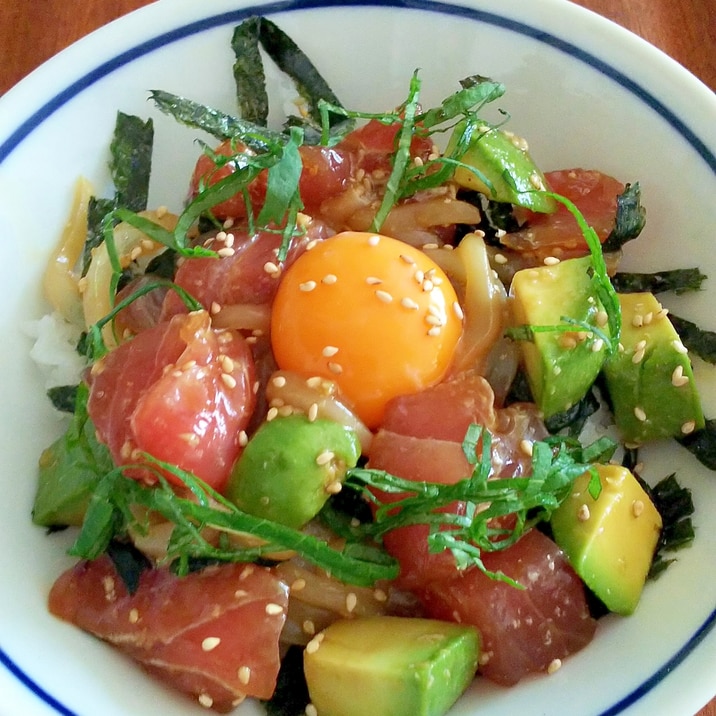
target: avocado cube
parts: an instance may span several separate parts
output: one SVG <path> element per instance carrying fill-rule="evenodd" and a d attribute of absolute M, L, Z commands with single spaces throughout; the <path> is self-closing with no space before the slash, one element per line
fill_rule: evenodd
<path fill-rule="evenodd" d="M 567 410 L 583 398 L 598 375 L 606 358 L 606 347 L 603 340 L 593 332 L 576 327 L 572 330 L 549 330 L 564 324 L 565 317 L 593 326 L 608 336 L 607 317 L 602 305 L 596 296 L 591 276 L 592 262 L 590 256 L 580 258 L 564 260 L 553 264 L 521 270 L 515 273 L 510 290 L 512 301 L 514 323 L 532 327 L 532 339 L 520 341 L 521 356 L 534 401 L 547 418 Z"/>
<path fill-rule="evenodd" d="M 547 187 L 544 175 L 537 166 L 529 153 L 525 140 L 513 133 L 482 123 L 474 131 L 467 149 L 460 159 L 462 165 L 455 170 L 453 180 L 461 187 L 474 190 L 497 202 L 516 204 L 539 213 L 552 213 L 558 208 L 554 198 L 543 192 Z M 446 154 L 451 154 L 464 134 L 467 125 L 464 121 L 455 126 Z"/>
<path fill-rule="evenodd" d="M 625 441 L 637 444 L 660 438 L 680 437 L 704 426 L 704 417 L 687 351 L 661 305 L 652 293 L 619 294 L 622 314 L 621 350 L 606 361 L 604 368 L 607 389 L 612 403 L 615 421 Z"/>
<path fill-rule="evenodd" d="M 610 611 L 625 615 L 633 613 L 637 606 L 650 568 L 662 527 L 662 518 L 644 490 L 631 472 L 621 465 L 596 465 L 602 486 L 601 492 L 596 500 L 589 493 L 590 473 L 585 473 L 575 481 L 571 494 L 551 516 L 551 525 L 555 541 L 565 553 L 574 570 Z"/>
<path fill-rule="evenodd" d="M 446 713 L 472 681 L 477 668 L 479 647 L 478 632 L 472 627 L 429 619 L 377 616 L 335 622 L 309 642 L 304 654 L 304 669 L 311 700 L 320 716 L 440 716 Z"/>

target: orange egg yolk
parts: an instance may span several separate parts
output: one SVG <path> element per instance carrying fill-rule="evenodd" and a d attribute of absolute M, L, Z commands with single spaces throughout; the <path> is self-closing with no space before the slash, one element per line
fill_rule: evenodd
<path fill-rule="evenodd" d="M 447 371 L 462 331 L 462 313 L 454 289 L 442 270 L 422 251 L 395 239 L 370 233 L 345 232 L 318 243 L 299 257 L 282 278 L 272 309 L 271 338 L 274 355 L 280 368 L 309 376 L 318 375 L 335 381 L 346 398 L 351 401 L 359 417 L 371 428 L 379 426 L 387 402 L 396 396 L 413 393 L 440 381 Z"/>

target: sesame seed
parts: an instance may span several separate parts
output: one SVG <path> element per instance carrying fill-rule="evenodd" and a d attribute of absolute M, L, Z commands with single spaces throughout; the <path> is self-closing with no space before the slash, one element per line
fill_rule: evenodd
<path fill-rule="evenodd" d="M 238 438 L 239 444 L 241 447 L 245 447 L 247 445 L 248 441 L 248 436 L 245 430 L 241 430 L 239 433 Z"/>
<path fill-rule="evenodd" d="M 429 292 L 433 290 L 434 286 L 434 284 L 432 280 L 426 278 L 422 285 L 422 290 L 425 292 Z"/>
<path fill-rule="evenodd" d="M 198 701 L 201 706 L 208 709 L 213 706 L 213 699 L 210 695 L 205 693 L 201 693 L 198 697 Z"/>
<path fill-rule="evenodd" d="M 502 265 L 507 264 L 508 260 L 506 256 L 505 255 L 500 253 L 496 253 L 494 256 L 494 260 L 496 264 Z"/>
<path fill-rule="evenodd" d="M 267 411 L 266 420 L 268 422 L 269 422 L 276 418 L 278 415 L 278 408 L 274 407 L 272 407 Z"/>
<path fill-rule="evenodd" d="M 695 430 L 696 424 L 695 426 L 695 421 L 691 420 L 693 421 L 688 421 L 681 425 L 681 433 L 685 435 L 691 433 Z"/>
<path fill-rule="evenodd" d="M 310 406 L 308 412 L 308 418 L 309 422 L 313 422 L 317 419 L 319 407 L 317 403 L 313 402 Z"/>
<path fill-rule="evenodd" d="M 455 301 L 452 305 L 452 309 L 455 316 L 458 320 L 462 321 L 464 318 L 464 312 L 459 302 Z"/>
<path fill-rule="evenodd" d="M 604 346 L 604 341 L 600 338 L 598 339 L 597 339 L 592 343 L 591 348 L 592 352 L 599 352 Z"/>
<path fill-rule="evenodd" d="M 199 445 L 200 440 L 198 436 L 192 432 L 187 433 L 180 433 L 178 437 L 184 442 L 191 446 L 195 447 Z"/>
<path fill-rule="evenodd" d="M 689 383 L 689 378 L 683 374 L 683 366 L 678 364 L 672 373 L 671 382 L 674 387 L 681 387 Z"/>
<path fill-rule="evenodd" d="M 381 290 L 376 290 L 375 293 L 376 297 L 382 302 L 387 304 L 391 303 L 393 299 L 392 295 L 388 292 Z"/>
<path fill-rule="evenodd" d="M 233 256 L 235 254 L 235 250 L 232 248 L 227 246 L 218 250 L 217 253 L 220 257 L 224 258 Z"/>
<path fill-rule="evenodd" d="M 382 279 L 373 276 L 370 276 L 366 277 L 365 282 L 369 285 L 378 285 L 383 283 Z"/>
<path fill-rule="evenodd" d="M 265 613 L 270 616 L 276 616 L 281 614 L 284 612 L 284 608 L 280 605 L 275 603 L 268 603 L 265 608 Z"/>
<path fill-rule="evenodd" d="M 212 302 L 210 307 L 210 311 L 212 315 L 215 315 L 221 311 L 221 306 L 218 302 L 214 301 L 215 302 Z"/>
<path fill-rule="evenodd" d="M 328 345 L 323 348 L 322 353 L 323 357 L 332 357 L 339 352 L 339 348 L 335 346 Z"/>
<path fill-rule="evenodd" d="M 306 379 L 306 386 L 312 389 L 317 389 L 321 387 L 322 379 L 320 376 L 313 376 Z"/>
<path fill-rule="evenodd" d="M 427 315 L 425 318 L 426 323 L 433 326 L 444 326 L 444 321 L 441 317 L 434 315 Z"/>
<path fill-rule="evenodd" d="M 303 590 L 306 586 L 306 580 L 303 578 L 297 578 L 290 586 L 291 592 L 299 591 Z"/>
<path fill-rule="evenodd" d="M 417 283 L 422 285 L 423 282 L 425 278 L 425 274 L 422 270 L 418 269 L 419 270 L 416 270 L 414 274 L 414 278 Z"/>
<path fill-rule="evenodd" d="M 129 622 L 133 624 L 136 624 L 139 620 L 139 613 L 137 609 L 136 608 L 132 608 L 129 613 L 128 618 Z"/>
<path fill-rule="evenodd" d="M 251 668 L 245 665 L 238 668 L 237 675 L 240 683 L 246 686 L 249 682 L 251 677 Z"/>
<path fill-rule="evenodd" d="M 633 317 L 631 322 L 633 327 L 642 327 L 643 325 L 643 316 L 640 314 L 635 314 Z"/>
<path fill-rule="evenodd" d="M 414 265 L 415 263 L 415 259 L 410 256 L 404 254 L 400 254 L 400 259 L 405 263 L 409 265 Z"/>
<path fill-rule="evenodd" d="M 306 619 L 302 625 L 302 629 L 306 634 L 311 635 L 315 635 L 315 625 L 312 620 Z"/>
<path fill-rule="evenodd" d="M 647 312 L 643 317 L 643 325 L 647 325 L 651 324 L 652 320 L 653 320 L 654 316 L 653 312 Z"/>
<path fill-rule="evenodd" d="M 156 214 L 157 218 L 163 218 L 168 212 L 168 207 L 164 205 L 160 205 L 156 210 Z"/>
<path fill-rule="evenodd" d="M 441 327 L 439 326 L 433 326 L 427 331 L 427 335 L 432 337 L 439 336 L 441 332 Z"/>
<path fill-rule="evenodd" d="M 422 246 L 423 250 L 434 250 L 440 248 L 438 244 L 433 242 L 428 242 L 430 243 L 427 243 Z"/>
<path fill-rule="evenodd" d="M 548 266 L 552 266 L 556 265 L 560 263 L 560 259 L 554 256 L 548 256 L 543 259 L 543 261 L 544 265 Z"/>
<path fill-rule="evenodd" d="M 305 710 L 305 716 L 318 716 L 318 712 L 316 708 L 313 704 L 310 703 L 306 705 Z"/>
<path fill-rule="evenodd" d="M 415 310 L 419 309 L 419 304 L 415 301 L 409 297 L 403 297 L 400 302 L 402 307 L 411 310 Z"/>
<path fill-rule="evenodd" d="M 562 348 L 567 349 L 571 349 L 576 348 L 577 344 L 577 340 L 573 335 L 567 334 L 562 334 L 559 339 L 559 342 Z"/>
<path fill-rule="evenodd" d="M 532 456 L 533 452 L 533 442 L 527 439 L 523 439 L 520 443 L 520 448 L 523 453 L 528 456 Z"/>
<path fill-rule="evenodd" d="M 641 349 L 636 349 L 631 359 L 633 364 L 638 364 L 644 359 L 645 355 L 645 351 L 642 347 Z"/>
<path fill-rule="evenodd" d="M 278 265 L 273 262 L 269 261 L 264 264 L 263 269 L 266 273 L 273 277 L 277 277 L 280 273 L 280 269 Z"/>
<path fill-rule="evenodd" d="M 326 274 L 321 280 L 322 283 L 326 285 L 332 285 L 336 283 L 338 279 L 338 277 L 334 274 Z"/>
<path fill-rule="evenodd" d="M 318 244 L 318 240 L 314 239 L 310 241 L 309 241 L 306 246 L 304 250 L 309 251 L 315 248 Z"/>
<path fill-rule="evenodd" d="M 634 500 L 632 504 L 632 512 L 634 516 L 638 518 L 643 512 L 645 507 L 644 502 L 640 500 Z"/>
<path fill-rule="evenodd" d="M 222 373 L 221 378 L 222 382 L 229 388 L 232 389 L 236 387 L 237 383 L 236 379 L 228 373 Z"/>
<path fill-rule="evenodd" d="M 535 189 L 540 190 L 544 190 L 545 188 L 544 184 L 540 176 L 535 172 L 530 175 L 529 179 L 530 183 Z"/>
<path fill-rule="evenodd" d="M 204 652 L 209 652 L 213 650 L 218 647 L 221 641 L 220 637 L 206 637 L 202 642 L 201 647 Z"/>
<path fill-rule="evenodd" d="M 606 326 L 608 322 L 608 316 L 607 312 L 603 310 L 599 310 L 595 317 L 595 321 L 598 327 L 602 327 Z"/>
<path fill-rule="evenodd" d="M 346 597 L 346 609 L 348 613 L 352 613 L 356 607 L 358 599 L 356 594 L 352 592 L 349 592 Z"/>
<path fill-rule="evenodd" d="M 368 240 L 368 244 L 373 247 L 377 246 L 380 242 L 380 236 L 378 235 L 371 235 Z"/>
<path fill-rule="evenodd" d="M 644 410 L 644 409 L 639 406 L 636 406 L 633 411 L 635 416 L 639 421 L 644 422 L 646 419 L 646 414 Z"/>
<path fill-rule="evenodd" d="M 554 658 L 550 663 L 547 668 L 547 674 L 553 674 L 561 668 L 563 662 L 558 658 Z"/>
<path fill-rule="evenodd" d="M 688 350 L 687 349 L 679 339 L 675 339 L 672 343 L 673 346 L 678 353 L 683 354 L 687 354 Z"/>
<path fill-rule="evenodd" d="M 329 361 L 327 365 L 328 369 L 333 373 L 337 375 L 341 374 L 343 372 L 343 368 L 341 364 L 333 361 Z"/>
<path fill-rule="evenodd" d="M 225 373 L 232 373 L 235 368 L 235 364 L 232 358 L 228 355 L 222 354 L 220 360 L 222 368 Z"/>
<path fill-rule="evenodd" d="M 271 382 L 275 387 L 280 388 L 285 387 L 287 381 L 285 376 L 281 375 L 278 375 L 273 377 Z"/>
<path fill-rule="evenodd" d="M 374 599 L 379 602 L 386 602 L 388 598 L 386 592 L 381 589 L 375 589 L 373 593 Z"/>
<path fill-rule="evenodd" d="M 302 292 L 310 292 L 314 290 L 317 286 L 316 281 L 310 280 L 299 284 L 299 290 Z"/>
<path fill-rule="evenodd" d="M 578 520 L 582 522 L 586 522 L 590 517 L 590 512 L 588 504 L 582 504 L 579 508 L 577 514 Z"/>
<path fill-rule="evenodd" d="M 323 633 L 319 633 L 312 639 L 308 643 L 305 648 L 306 653 L 310 654 L 315 653 L 318 649 L 324 637 Z"/>
<path fill-rule="evenodd" d="M 325 450 L 316 457 L 315 461 L 317 465 L 322 466 L 327 464 L 331 462 L 335 457 L 335 453 L 329 450 Z"/>
<path fill-rule="evenodd" d="M 667 316 L 669 312 L 667 308 L 661 307 L 659 311 L 655 314 L 655 320 L 660 321 L 658 320 L 663 320 Z"/>

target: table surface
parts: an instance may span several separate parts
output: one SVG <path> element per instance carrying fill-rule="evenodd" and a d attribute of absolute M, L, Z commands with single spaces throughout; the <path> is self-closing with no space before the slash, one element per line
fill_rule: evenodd
<path fill-rule="evenodd" d="M 40 64 L 74 41 L 100 26 L 139 7 L 149 4 L 148 0 L 3 0 L 0 4 L 0 47 L 2 51 L 2 69 L 0 73 L 0 95 Z M 711 0 L 584 0 L 574 0 L 577 4 L 603 15 L 636 33 L 675 59 L 716 92 L 716 3 Z M 716 716 L 715 699 L 696 716 Z"/>

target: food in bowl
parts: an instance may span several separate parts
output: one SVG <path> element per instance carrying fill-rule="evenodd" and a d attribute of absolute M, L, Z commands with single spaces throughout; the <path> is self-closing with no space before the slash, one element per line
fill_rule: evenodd
<path fill-rule="evenodd" d="M 507 685 L 534 671 L 554 671 L 568 655 L 588 644 L 596 628 L 584 584 L 603 607 L 625 615 L 635 610 L 663 530 L 659 494 L 639 481 L 633 458 L 634 446 L 654 438 L 697 434 L 705 425 L 686 352 L 667 315 L 648 289 L 620 299 L 613 284 L 621 242 L 635 238 L 644 220 L 637 190 L 595 170 L 572 169 L 545 174 L 531 161 L 525 140 L 480 118 L 481 105 L 499 98 L 504 87 L 482 77 L 470 77 L 439 107 L 423 111 L 419 104 L 420 77 L 413 75 L 405 103 L 380 117 L 347 111 L 317 79 L 321 102 L 301 101 L 306 120 L 277 133 L 264 127 L 265 112 L 253 86 L 238 120 L 165 93 L 153 92 L 154 101 L 181 120 L 212 131 L 221 143 L 198 157 L 188 205 L 178 217 L 161 208 L 149 212 L 123 182 L 124 162 L 145 184 L 148 125 L 120 114 L 119 122 L 145 138 L 123 155 L 119 130 L 113 152 L 119 204 L 79 198 L 80 221 L 69 230 L 49 271 L 57 309 L 82 322 L 91 363 L 71 398 L 74 417 L 69 431 L 43 454 L 35 520 L 42 525 L 83 525 L 72 552 L 86 560 L 59 578 L 49 597 L 52 611 L 124 649 L 148 669 L 205 705 L 225 711 L 248 695 L 267 700 L 274 692 L 283 644 L 303 649 L 311 705 L 318 713 L 367 708 L 359 693 L 371 687 L 370 712 L 397 713 L 382 684 L 388 659 L 404 685 L 399 701 L 413 712 L 433 700 L 444 713 L 478 671 Z M 594 406 L 593 383 L 602 375 L 627 449 L 627 466 L 610 464 L 617 444 L 605 436 L 585 446 L 573 437 Z M 238 27 L 233 40 L 242 61 L 283 34 L 265 18 Z M 101 215 L 81 279 L 68 269 L 85 247 L 85 209 Z M 347 662 L 368 677 L 334 706 L 336 680 Z M 641 400 L 655 392 L 675 410 L 655 412 Z M 417 652 L 427 665 L 416 688 L 409 676 Z M 237 63 L 238 84 L 257 75 Z M 449 134 L 444 151 L 435 146 L 437 130 Z M 459 678 L 437 678 L 447 668 Z"/>

